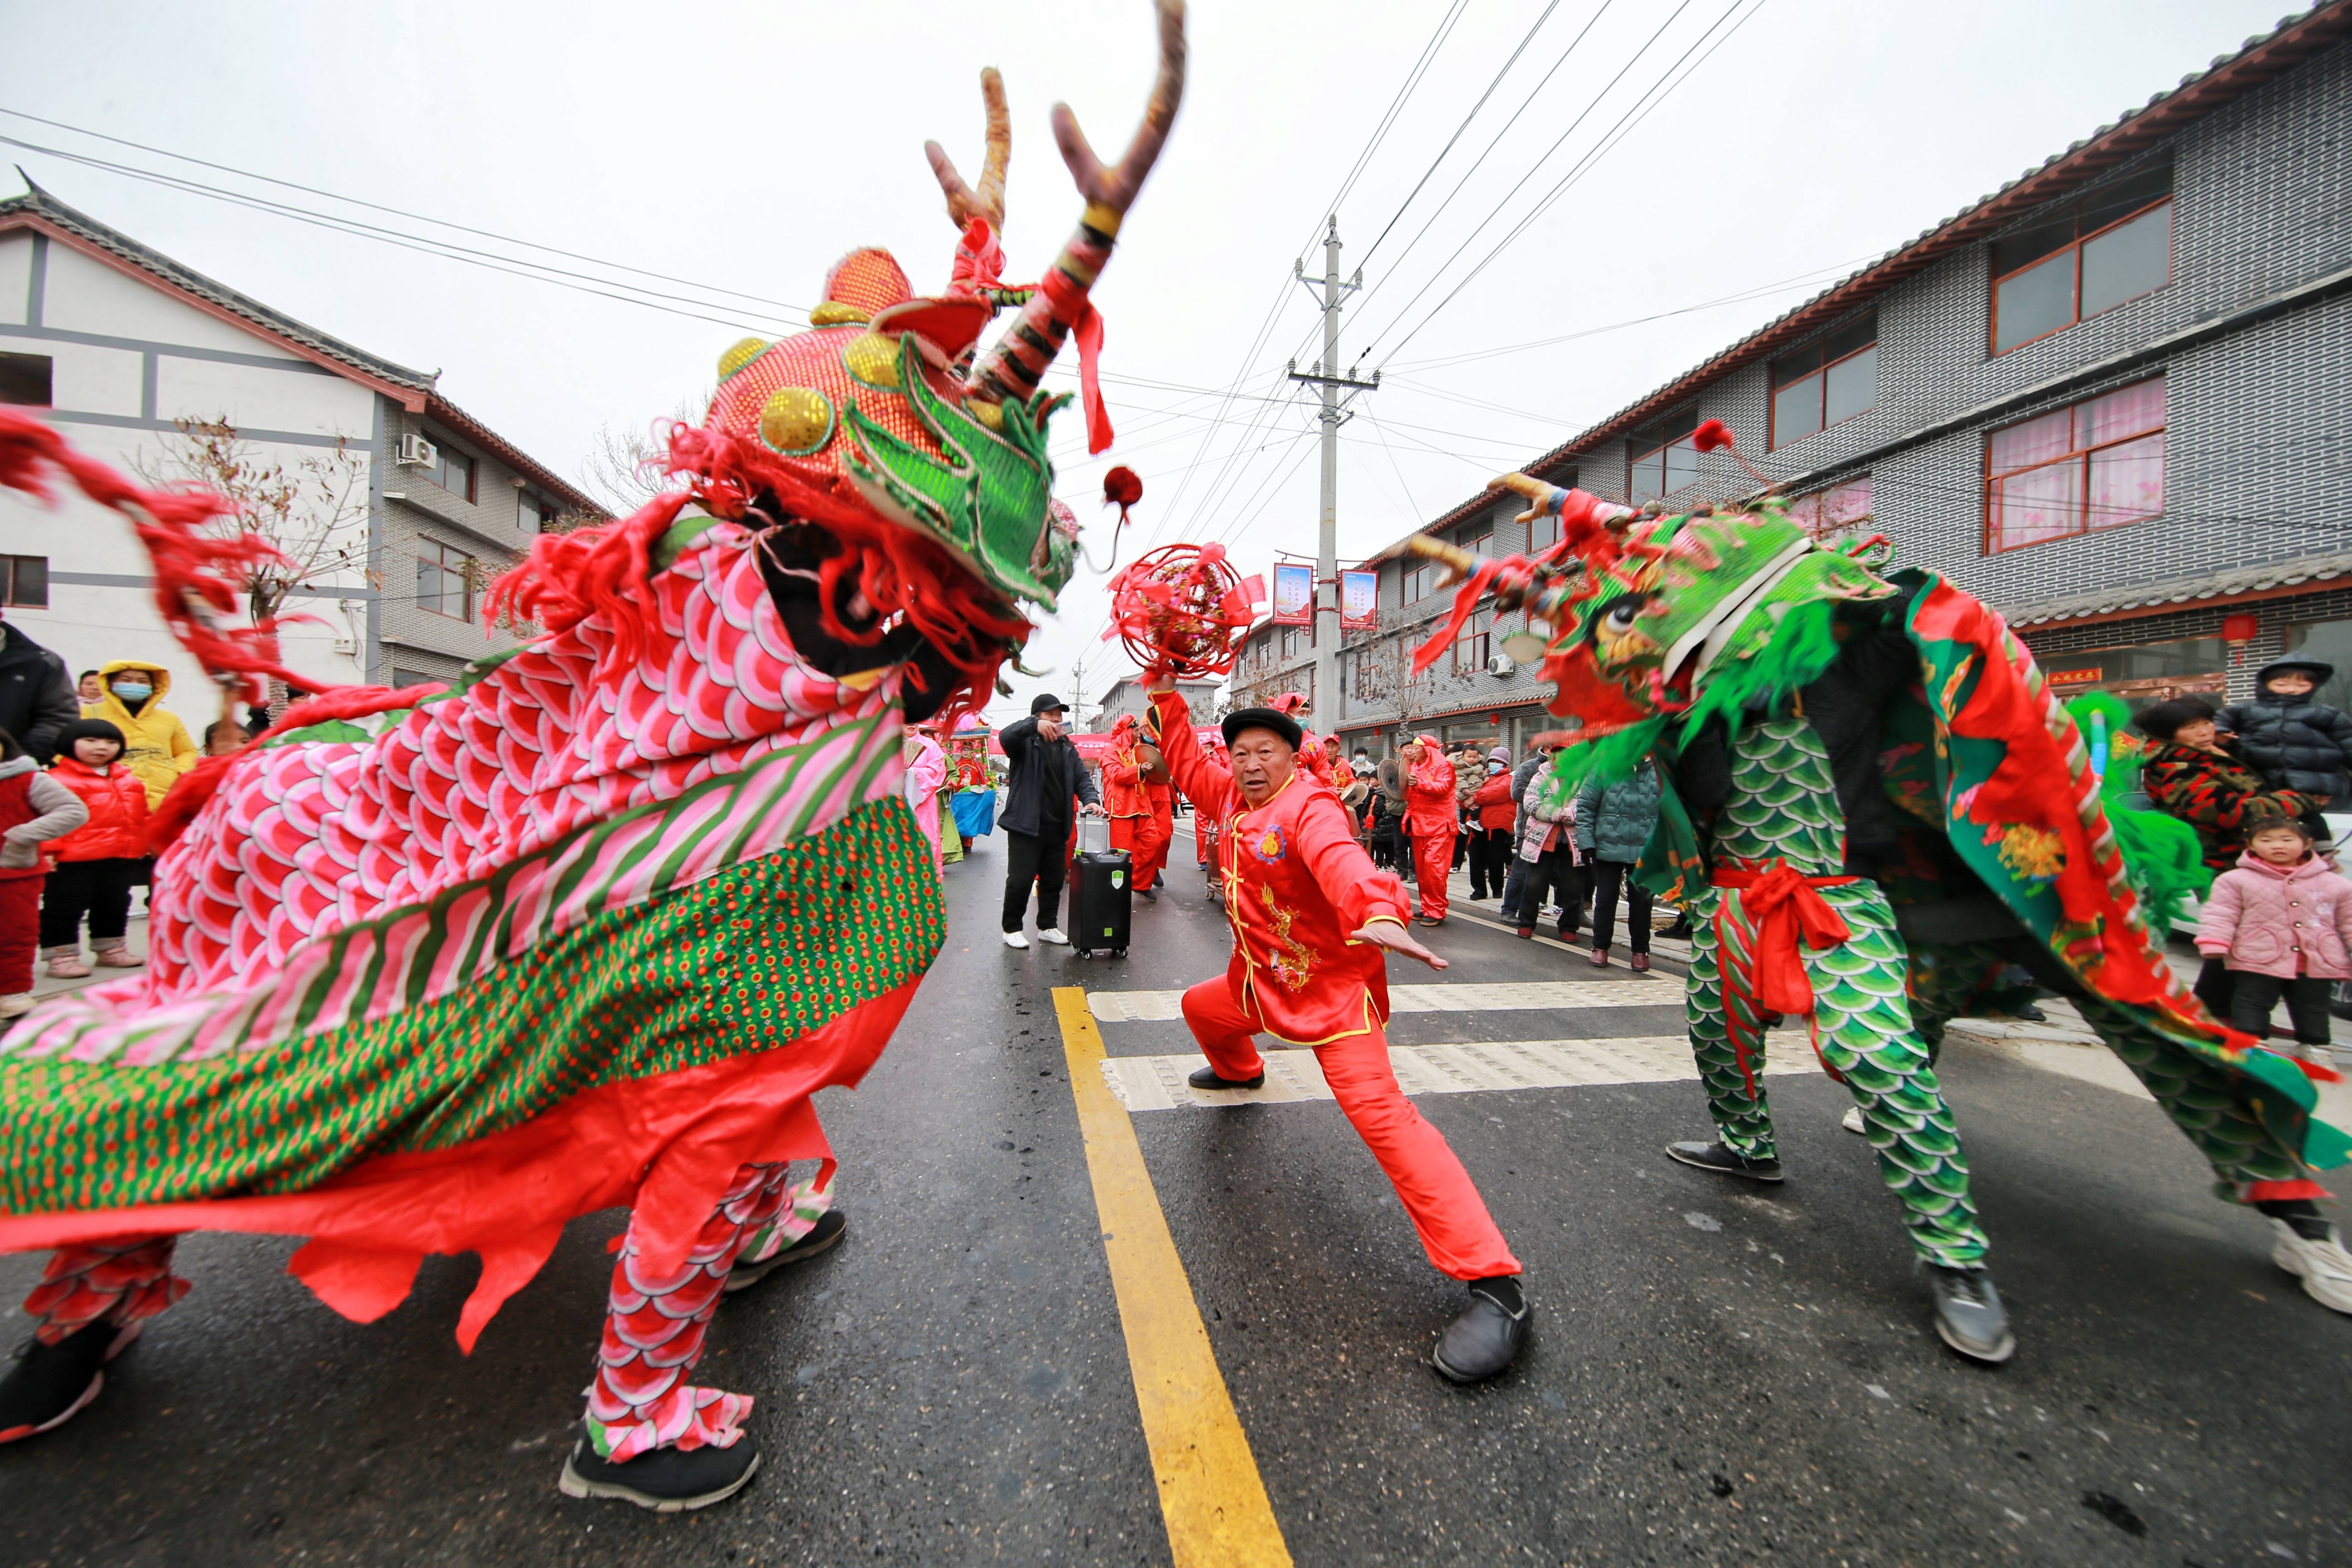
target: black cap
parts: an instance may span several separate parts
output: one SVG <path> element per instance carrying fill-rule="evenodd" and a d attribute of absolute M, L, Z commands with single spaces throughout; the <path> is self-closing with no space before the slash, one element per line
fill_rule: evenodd
<path fill-rule="evenodd" d="M 1229 750 L 1234 744 L 1239 732 L 1250 729 L 1267 729 L 1278 734 L 1295 750 L 1300 746 L 1304 732 L 1300 725 L 1287 714 L 1273 708 L 1255 707 L 1234 711 L 1222 720 L 1221 731 Z"/>
<path fill-rule="evenodd" d="M 1066 710 L 1066 706 L 1058 698 L 1047 693 L 1042 693 L 1033 700 L 1030 711 L 1033 717 L 1050 711 Z"/>

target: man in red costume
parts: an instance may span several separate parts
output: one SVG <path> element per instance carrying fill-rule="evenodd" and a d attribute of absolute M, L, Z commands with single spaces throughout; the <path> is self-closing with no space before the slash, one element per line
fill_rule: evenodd
<path fill-rule="evenodd" d="M 1525 1343 L 1530 1315 L 1515 1258 L 1456 1155 L 1402 1093 L 1391 1068 L 1383 1028 L 1389 1011 L 1383 952 L 1395 951 L 1441 970 L 1446 963 L 1410 937 L 1407 901 L 1398 879 L 1371 867 L 1336 797 L 1304 776 L 1298 752 L 1303 731 L 1286 712 L 1245 708 L 1222 721 L 1231 768 L 1211 762 L 1196 742 L 1183 698 L 1164 679 L 1151 689 L 1167 763 L 1202 819 L 1220 824 L 1215 867 L 1236 941 L 1226 973 L 1187 990 L 1181 1010 L 1209 1063 L 1189 1079 L 1201 1089 L 1258 1088 L 1265 1082 L 1265 1064 L 1252 1042 L 1256 1032 L 1313 1049 L 1327 1085 L 1394 1186 L 1433 1266 L 1469 1286 L 1470 1303 L 1445 1330 L 1432 1358 L 1435 1370 L 1454 1382 L 1479 1382 L 1507 1369 Z"/>
<path fill-rule="evenodd" d="M 1407 771 L 1405 824 L 1412 841 L 1416 878 L 1420 892 L 1419 923 L 1430 927 L 1444 921 L 1449 909 L 1447 887 L 1458 823 L 1455 772 L 1433 736 L 1423 735 L 1402 750 L 1402 759 Z"/>
<path fill-rule="evenodd" d="M 1104 806 L 1110 817 L 1110 847 L 1129 852 L 1132 889 L 1149 900 L 1156 901 L 1155 879 L 1159 866 L 1164 863 L 1167 840 L 1172 829 L 1172 820 L 1163 827 L 1160 812 L 1170 809 L 1164 805 L 1155 806 L 1147 775 L 1153 764 L 1139 744 L 1139 723 L 1134 714 L 1122 714 L 1113 727 L 1110 749 L 1100 767 Z"/>

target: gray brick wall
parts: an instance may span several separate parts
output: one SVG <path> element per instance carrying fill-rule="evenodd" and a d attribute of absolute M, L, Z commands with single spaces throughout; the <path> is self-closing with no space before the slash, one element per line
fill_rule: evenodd
<path fill-rule="evenodd" d="M 399 423 L 389 443 L 396 453 L 401 437 L 417 432 L 438 447 L 464 452 L 477 462 L 472 501 L 440 487 L 419 467 L 395 467 L 386 475 L 385 490 L 408 499 L 386 501 L 382 563 L 383 658 L 386 667 L 441 679 L 455 676 L 467 661 L 513 645 L 515 639 L 501 631 L 485 631 L 478 619 L 465 621 L 422 607 L 416 603 L 416 563 L 420 545 L 430 540 L 475 558 L 484 583 L 520 563 L 534 537 L 521 529 L 515 472 L 480 448 L 419 417 L 398 410 Z"/>

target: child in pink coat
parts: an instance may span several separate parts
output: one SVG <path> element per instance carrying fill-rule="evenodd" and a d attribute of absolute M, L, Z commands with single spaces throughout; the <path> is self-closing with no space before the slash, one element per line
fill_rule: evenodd
<path fill-rule="evenodd" d="M 2315 855 L 2310 830 L 2297 819 L 2273 816 L 2254 829 L 2236 868 L 2219 876 L 2203 907 L 2195 941 L 2201 952 L 2222 959 L 2235 984 L 2231 1022 L 2241 1031 L 2260 1037 L 2284 992 L 2297 1041 L 2310 1059 L 2324 1066 L 2330 1061 L 2329 990 L 2334 981 L 2352 978 L 2352 883 Z"/>

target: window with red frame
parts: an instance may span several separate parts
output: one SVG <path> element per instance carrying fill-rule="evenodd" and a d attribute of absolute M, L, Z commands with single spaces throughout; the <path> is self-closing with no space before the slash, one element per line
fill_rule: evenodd
<path fill-rule="evenodd" d="M 1988 439 L 1987 554 L 2159 516 L 2163 510 L 2166 464 L 2166 392 L 2161 376 L 1996 431 Z"/>
<path fill-rule="evenodd" d="M 1452 647 L 1452 670 L 1456 675 L 1483 673 L 1489 659 L 1495 612 L 1489 607 L 1475 612 L 1466 623 Z"/>
<path fill-rule="evenodd" d="M 1992 242 L 1990 248 L 1992 281 L 1991 352 L 2001 354 L 2165 286 L 2170 279 L 2172 237 L 2172 170 L 2168 163 L 2122 179 L 2084 197 L 2052 209 L 2030 227 Z"/>
<path fill-rule="evenodd" d="M 1869 408 L 1877 396 L 1874 313 L 1841 329 L 1799 353 L 1775 360 L 1771 367 L 1773 394 L 1769 447 L 1777 447 L 1853 418 Z"/>
<path fill-rule="evenodd" d="M 1532 519 L 1528 524 L 1528 553 L 1533 554 L 1556 544 L 1561 536 L 1560 520 L 1557 516 L 1546 515 Z M 1575 489 L 1578 484 L 1578 470 L 1571 469 L 1553 481 L 1564 489 Z M 1522 508 L 1513 508 L 1497 514 L 1503 518 L 1514 518 Z"/>
<path fill-rule="evenodd" d="M 1790 502 L 1790 512 L 1815 539 L 1827 539 L 1844 532 L 1873 518 L 1870 475 L 1864 474 L 1832 487 L 1799 497 Z"/>
<path fill-rule="evenodd" d="M 427 538 L 418 542 L 415 604 L 421 608 L 462 620 L 472 620 L 480 570 L 475 558 Z"/>
<path fill-rule="evenodd" d="M 1633 434 L 1628 440 L 1629 461 L 1627 491 L 1634 506 L 1668 495 L 1696 482 L 1698 476 L 1698 453 L 1691 438 L 1700 422 L 1696 403 Z"/>

